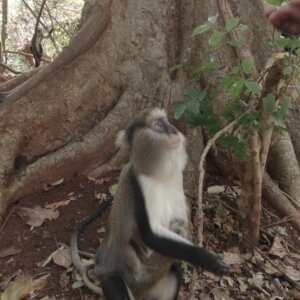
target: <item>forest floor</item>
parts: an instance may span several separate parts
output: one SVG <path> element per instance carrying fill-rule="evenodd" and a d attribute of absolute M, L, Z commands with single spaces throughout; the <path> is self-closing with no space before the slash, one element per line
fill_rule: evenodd
<path fill-rule="evenodd" d="M 92 300 L 98 298 L 81 284 L 81 279 L 72 266 L 68 245 L 71 232 L 78 222 L 93 212 L 97 206 L 114 188 L 118 178 L 118 173 L 113 173 L 102 179 L 90 180 L 82 176 L 75 177 L 67 183 L 60 182 L 48 189 L 25 198 L 9 208 L 7 216 L 0 226 L 0 292 L 3 292 L 1 300 L 29 299 L 58 300 Z M 232 266 L 232 275 L 221 278 L 207 272 L 200 273 L 197 281 L 195 299 L 212 299 L 217 300 L 246 299 L 300 299 L 299 285 L 300 281 L 300 238 L 285 219 L 279 219 L 270 208 L 264 208 L 264 212 L 260 247 L 256 252 L 239 231 L 235 208 L 239 192 L 238 184 L 221 178 L 210 176 L 205 184 L 211 188 L 204 195 L 205 230 L 204 239 L 205 247 L 224 256 L 225 261 Z M 80 249 L 93 254 L 104 234 L 109 208 L 101 218 L 89 225 L 80 237 Z M 188 285 L 191 275 L 191 267 L 184 266 L 185 272 L 180 299 L 187 299 Z M 188 195 L 190 201 L 194 195 Z"/>

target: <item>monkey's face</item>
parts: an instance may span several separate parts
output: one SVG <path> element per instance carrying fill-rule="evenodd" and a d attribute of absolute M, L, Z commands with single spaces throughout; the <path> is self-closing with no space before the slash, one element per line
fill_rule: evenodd
<path fill-rule="evenodd" d="M 150 121 L 150 123 L 149 127 L 155 132 L 159 134 L 165 136 L 163 137 L 167 139 L 167 143 L 166 147 L 172 149 L 177 149 L 181 146 L 183 141 L 183 137 L 181 133 L 178 131 L 176 127 L 169 123 L 168 119 L 165 117 L 161 118 L 156 118 Z"/>
<path fill-rule="evenodd" d="M 165 111 L 158 109 L 154 109 L 150 110 L 147 110 L 138 115 L 128 127 L 123 135 L 122 139 L 128 147 L 131 153 L 131 159 L 136 168 L 142 173 L 155 175 L 158 171 L 161 174 L 168 174 L 174 171 L 175 169 L 182 170 L 186 163 L 185 140 L 183 134 L 178 131 L 176 127 L 169 123 Z"/>

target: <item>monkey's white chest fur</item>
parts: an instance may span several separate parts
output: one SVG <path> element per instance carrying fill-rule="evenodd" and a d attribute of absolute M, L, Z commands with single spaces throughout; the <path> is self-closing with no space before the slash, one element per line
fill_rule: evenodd
<path fill-rule="evenodd" d="M 139 180 L 144 195 L 146 208 L 148 215 L 150 225 L 153 231 L 161 235 L 166 235 L 164 231 L 169 229 L 170 222 L 175 219 L 183 220 L 187 224 L 187 209 L 185 197 L 183 190 L 182 173 L 180 172 L 176 172 L 171 176 L 162 182 L 144 175 L 139 175 Z"/>

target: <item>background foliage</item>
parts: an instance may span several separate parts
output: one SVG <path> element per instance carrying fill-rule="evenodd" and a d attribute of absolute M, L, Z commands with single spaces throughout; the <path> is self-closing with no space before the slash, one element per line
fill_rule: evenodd
<path fill-rule="evenodd" d="M 52 59 L 69 43 L 69 41 L 76 32 L 84 2 L 83 0 L 47 0 L 45 7 L 41 16 L 41 22 L 50 30 L 53 26 L 54 30 L 52 35 L 53 39 L 48 38 L 43 41 L 44 54 L 45 58 Z M 25 47 L 30 44 L 34 31 L 36 20 L 41 4 L 42 0 L 8 0 L 8 7 L 7 39 L 5 40 L 6 51 L 23 52 Z M 19 54 L 6 52 L 5 55 L 7 65 L 20 72 L 27 70 L 28 68 L 24 60 L 24 56 Z M 1 11 L 0 17 L 2 22 L 2 18 L 3 12 Z M 41 25 L 39 26 L 45 30 L 45 28 Z M 32 12 L 29 10 L 28 6 L 31 8 Z"/>

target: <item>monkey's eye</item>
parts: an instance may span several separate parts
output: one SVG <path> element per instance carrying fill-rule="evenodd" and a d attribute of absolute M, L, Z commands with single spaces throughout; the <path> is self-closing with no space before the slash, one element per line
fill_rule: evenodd
<path fill-rule="evenodd" d="M 154 120 L 151 125 L 152 128 L 156 131 L 161 132 L 165 130 L 165 128 L 164 124 L 162 120 L 156 119 L 158 120 Z"/>

